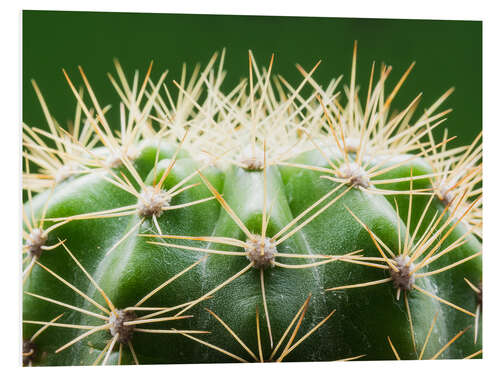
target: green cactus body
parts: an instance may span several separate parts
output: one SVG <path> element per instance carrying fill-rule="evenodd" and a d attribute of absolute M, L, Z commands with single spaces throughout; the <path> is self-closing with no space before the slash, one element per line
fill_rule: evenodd
<path fill-rule="evenodd" d="M 43 228 L 48 231 L 45 249 L 26 242 L 30 267 L 25 277 L 23 303 L 23 335 L 26 340 L 51 320 L 46 332 L 36 337 L 34 354 L 26 357 L 36 365 L 70 365 L 154 363 L 195 363 L 239 361 L 328 361 L 362 357 L 367 360 L 432 358 L 463 358 L 481 350 L 481 337 L 474 339 L 478 329 L 471 329 L 478 314 L 476 292 L 465 280 L 476 286 L 481 284 L 481 243 L 464 220 L 465 213 L 431 195 L 435 175 L 427 157 L 402 154 L 378 159 L 366 153 L 358 163 L 359 150 L 342 152 L 330 137 L 330 146 L 313 147 L 282 159 L 267 160 L 273 149 L 262 143 L 264 158 L 255 157 L 220 167 L 218 163 L 204 163 L 195 158 L 196 143 L 177 143 L 158 137 L 135 144 L 135 157 L 120 156 L 118 165 L 86 168 L 86 172 L 57 183 L 53 190 L 44 190 L 24 205 L 26 221 L 32 225 L 43 219 Z M 364 169 L 349 175 L 342 166 L 347 164 Z M 472 210 L 474 206 L 464 194 L 460 207 Z M 112 155 L 107 147 L 101 151 L 105 158 Z M 34 232 L 26 223 L 26 233 Z"/>

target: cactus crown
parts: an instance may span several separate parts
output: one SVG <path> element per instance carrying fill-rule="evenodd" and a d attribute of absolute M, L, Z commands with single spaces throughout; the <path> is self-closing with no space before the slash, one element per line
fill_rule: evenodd
<path fill-rule="evenodd" d="M 115 62 L 118 78 L 109 77 L 120 98 L 120 125 L 114 128 L 105 118 L 110 106 L 101 107 L 83 70 L 79 68 L 88 98 L 63 71 L 77 102 L 75 120 L 68 130 L 57 125 L 36 83 L 32 83 L 46 116 L 49 132 L 23 124 L 24 161 L 23 188 L 28 195 L 24 208 L 24 321 L 23 364 L 94 364 L 298 360 L 336 360 L 400 358 L 421 359 L 426 349 L 449 358 L 480 356 L 481 263 L 482 219 L 482 154 L 481 133 L 469 146 L 450 148 L 447 131 L 442 141 L 436 141 L 432 130 L 441 124 L 449 111 L 435 112 L 453 90 L 448 90 L 417 119 L 413 119 L 420 95 L 401 111 L 392 115 L 390 105 L 415 64 L 411 65 L 387 96 L 384 89 L 391 67 L 382 64 L 379 81 L 375 82 L 373 64 L 365 103 L 356 84 L 356 43 L 350 82 L 345 88 L 346 104 L 340 105 L 337 78 L 324 88 L 311 78 L 319 63 L 309 71 L 297 66 L 304 79 L 296 88 L 281 77 L 272 80 L 273 56 L 267 69 L 259 70 L 250 51 L 250 77 L 228 93 L 222 92 L 224 51 L 217 68 L 215 54 L 203 71 L 198 66 L 189 80 L 185 65 L 180 82 L 172 81 L 179 93 L 175 101 L 163 73 L 156 83 L 151 78 L 151 65 L 141 84 L 138 73 L 128 82 L 119 63 Z M 180 358 L 173 357 L 162 348 L 177 345 Z M 446 316 L 438 321 L 436 313 L 429 329 L 429 318 L 436 310 Z M 303 94 L 305 84 L 312 87 L 312 94 Z M 467 331 L 470 322 L 475 327 L 472 337 Z M 447 340 L 431 333 L 435 327 Z M 76 354 L 65 354 L 72 345 Z"/>

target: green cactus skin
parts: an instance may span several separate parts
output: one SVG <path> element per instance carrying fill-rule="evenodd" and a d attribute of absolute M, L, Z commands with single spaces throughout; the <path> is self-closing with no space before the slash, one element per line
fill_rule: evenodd
<path fill-rule="evenodd" d="M 331 361 L 361 356 L 365 360 L 376 360 L 432 358 L 463 358 L 482 350 L 481 335 L 476 339 L 474 326 L 478 303 L 477 294 L 463 278 L 478 286 L 482 283 L 481 240 L 468 228 L 464 218 L 436 197 L 419 191 L 432 191 L 434 172 L 426 155 L 417 158 L 405 155 L 367 164 L 383 172 L 369 181 L 389 181 L 376 187 L 387 192 L 380 194 L 348 182 L 324 178 L 333 163 L 337 166 L 356 159 L 356 153 L 340 153 L 338 147 L 312 147 L 288 159 L 247 169 L 235 164 L 222 168 L 206 165 L 193 158 L 193 149 L 165 139 L 137 143 L 138 154 L 126 164 L 109 170 L 98 168 L 58 183 L 53 190 L 42 191 L 25 204 L 25 216 L 37 222 L 44 216 L 43 228 L 48 229 L 68 217 L 68 221 L 49 232 L 45 246 L 62 244 L 39 254 L 24 283 L 23 308 L 23 339 L 28 339 L 46 323 L 63 314 L 54 324 L 90 326 L 107 325 L 112 308 L 119 310 L 130 308 L 169 279 L 175 279 L 142 303 L 140 307 L 181 307 L 171 311 L 135 310 L 135 321 L 150 313 L 154 319 L 179 316 L 183 319 L 164 320 L 97 331 L 61 351 L 57 350 L 89 330 L 50 325 L 34 342 L 37 349 L 27 362 L 36 365 L 128 364 L 233 362 L 240 360 Z M 395 255 L 419 228 L 409 245 L 415 244 L 428 233 L 439 234 L 428 242 L 421 256 L 412 263 L 416 265 L 437 245 L 435 254 L 445 254 L 415 272 L 416 281 L 398 293 L 390 268 L 381 256 L 382 241 Z M 157 215 L 157 226 L 150 214 L 142 217 L 137 205 L 127 215 L 86 219 L 76 216 L 140 204 L 137 196 L 111 182 L 128 180 L 137 193 L 145 190 L 136 179 L 153 188 L 165 174 L 162 188 L 165 192 L 180 183 L 187 188 L 167 202 L 170 208 Z M 279 243 L 261 268 L 252 266 L 251 260 L 259 260 L 259 254 L 251 256 L 239 244 L 247 242 L 249 234 Z M 339 288 L 386 279 L 377 285 Z M 432 275 L 417 275 L 464 262 Z M 279 232 L 296 218 L 300 219 L 284 233 Z M 285 234 L 299 226 L 299 230 L 289 237 Z M 427 296 L 422 289 L 446 301 Z M 464 199 L 463 207 L 475 207 Z M 293 345 L 312 330 L 299 345 Z M 113 341 L 112 329 L 119 330 Z M 74 287 L 67 286 L 54 273 Z M 234 336 L 248 346 L 246 350 Z M 271 348 L 269 326 L 274 344 Z M 73 288 L 90 297 L 86 299 Z M 219 319 L 233 331 L 232 335 Z M 285 330 L 289 334 L 280 342 Z M 192 202 L 196 204 L 174 208 Z"/>

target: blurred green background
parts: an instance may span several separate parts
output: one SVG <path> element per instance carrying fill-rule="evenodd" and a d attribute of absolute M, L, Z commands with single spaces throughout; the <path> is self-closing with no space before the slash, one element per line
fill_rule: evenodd
<path fill-rule="evenodd" d="M 117 57 L 130 77 L 135 68 L 144 75 L 150 61 L 154 59 L 153 78 L 157 80 L 163 70 L 168 69 L 167 84 L 177 93 L 172 81 L 179 78 L 182 63 L 186 62 L 191 70 L 198 61 L 205 65 L 213 53 L 226 47 L 227 51 L 225 67 L 228 72 L 224 87 L 229 89 L 248 73 L 248 48 L 253 51 L 259 65 L 267 65 L 271 54 L 275 53 L 274 72 L 282 75 L 294 84 L 300 83 L 301 77 L 294 64 L 299 63 L 306 69 L 311 69 L 320 58 L 322 63 L 314 75 L 315 79 L 323 85 L 342 74 L 346 83 L 350 74 L 353 45 L 354 40 L 358 41 L 358 82 L 363 97 L 366 92 L 372 60 L 394 66 L 387 86 L 392 88 L 413 60 L 417 64 L 394 103 L 393 109 L 402 109 L 421 91 L 424 95 L 417 114 L 419 114 L 451 86 L 457 89 L 442 108 L 454 108 L 444 126 L 449 127 L 451 135 L 458 135 L 455 145 L 470 143 L 482 126 L 482 23 L 477 21 L 452 21 L 320 18 L 256 16 L 196 15 L 43 11 L 23 11 L 23 120 L 31 126 L 45 127 L 46 123 L 30 82 L 31 77 L 36 79 L 54 116 L 63 125 L 74 116 L 75 100 L 60 70 L 65 67 L 74 82 L 82 83 L 76 67 L 82 65 L 101 103 L 115 105 L 110 119 L 116 121 L 118 97 L 106 75 L 107 71 L 114 73 L 113 58 Z"/>

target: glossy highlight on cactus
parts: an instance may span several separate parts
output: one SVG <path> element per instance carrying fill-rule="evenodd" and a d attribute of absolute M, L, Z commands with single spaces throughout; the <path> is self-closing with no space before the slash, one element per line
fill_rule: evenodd
<path fill-rule="evenodd" d="M 319 62 L 309 72 L 297 65 L 303 80 L 296 88 L 280 76 L 272 77 L 273 56 L 268 67 L 260 69 L 249 51 L 250 75 L 230 91 L 222 92 L 224 53 L 214 55 L 204 69 L 197 66 L 189 79 L 185 65 L 180 80 L 166 81 L 166 72 L 155 82 L 151 77 L 152 63 L 142 79 L 137 70 L 130 82 L 116 60 L 116 75 L 108 76 L 118 95 L 119 124 L 109 124 L 105 114 L 116 109 L 101 105 L 81 67 L 82 88 L 76 88 L 74 79 L 63 71 L 76 101 L 75 119 L 66 130 L 55 121 L 36 82 L 32 83 L 47 121 L 48 131 L 23 124 L 23 270 L 23 337 L 22 360 L 24 366 L 141 364 L 474 358 L 481 356 L 482 264 L 482 150 L 480 133 L 467 147 L 452 147 L 454 136 L 436 140 L 433 130 L 444 122 L 450 110 L 437 111 L 453 90 L 449 90 L 415 120 L 420 95 L 395 114 L 390 105 L 415 64 L 411 65 L 387 95 L 387 78 L 393 68 L 382 64 L 379 80 L 374 79 L 375 62 L 366 86 L 356 83 L 356 43 L 350 81 L 344 88 L 345 96 L 339 91 L 340 77 L 324 88 L 312 78 Z"/>

